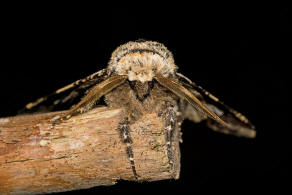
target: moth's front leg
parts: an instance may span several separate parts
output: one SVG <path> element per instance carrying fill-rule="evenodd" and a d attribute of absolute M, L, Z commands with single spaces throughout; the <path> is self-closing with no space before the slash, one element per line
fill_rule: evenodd
<path fill-rule="evenodd" d="M 134 161 L 134 157 L 132 147 L 132 140 L 130 134 L 130 130 L 129 123 L 127 119 L 126 118 L 123 122 L 122 121 L 118 127 L 118 129 L 120 132 L 123 143 L 127 144 L 126 145 L 126 148 L 129 159 L 129 160 L 131 164 L 132 171 L 136 180 L 138 180 L 138 174 L 137 174 L 135 165 Z"/>
<path fill-rule="evenodd" d="M 60 115 L 62 116 L 58 116 L 54 118 L 53 119 L 52 125 L 53 127 L 56 126 L 58 124 L 63 123 L 61 122 L 69 119 L 70 119 L 72 115 L 70 114 L 64 113 L 66 114 Z"/>
<path fill-rule="evenodd" d="M 172 149 L 172 141 L 173 136 L 176 126 L 177 121 L 177 117 L 173 106 L 169 106 L 167 110 L 166 116 L 165 129 L 166 140 L 167 148 L 167 153 L 169 161 L 169 163 L 173 169 L 174 162 L 173 159 L 174 159 Z"/>

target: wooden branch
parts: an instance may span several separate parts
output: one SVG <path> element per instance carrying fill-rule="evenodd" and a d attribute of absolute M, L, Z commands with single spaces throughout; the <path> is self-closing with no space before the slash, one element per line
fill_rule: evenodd
<path fill-rule="evenodd" d="M 134 178 L 126 150 L 126 146 L 121 140 L 117 127 L 121 117 L 122 109 L 109 109 L 104 107 L 100 107 L 82 115 L 76 116 L 54 127 L 52 125 L 53 118 L 62 113 L 62 112 L 17 116 L 5 118 L 0 118 L 0 194 L 37 194 L 66 191 L 87 188 L 102 185 L 114 185 L 119 179 L 128 180 L 134 180 Z M 136 167 L 139 178 L 143 181 L 151 181 L 175 178 L 179 178 L 180 162 L 180 157 L 178 140 L 175 140 L 173 149 L 175 166 L 172 168 L 169 166 L 165 139 L 163 120 L 154 113 L 149 113 L 131 126 L 131 134 L 133 141 L 133 149 Z"/>

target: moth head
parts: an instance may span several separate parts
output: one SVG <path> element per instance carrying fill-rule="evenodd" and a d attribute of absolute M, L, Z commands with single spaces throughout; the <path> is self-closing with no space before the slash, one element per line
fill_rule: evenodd
<path fill-rule="evenodd" d="M 138 40 L 138 41 L 129 42 L 125 44 L 118 47 L 112 54 L 109 64 L 108 68 L 113 74 L 118 75 L 127 75 L 129 81 L 139 81 L 143 83 L 152 80 L 155 75 L 160 75 L 164 77 L 170 77 L 176 73 L 177 67 L 174 62 L 173 56 L 171 52 L 162 44 L 157 42 L 151 41 Z"/>

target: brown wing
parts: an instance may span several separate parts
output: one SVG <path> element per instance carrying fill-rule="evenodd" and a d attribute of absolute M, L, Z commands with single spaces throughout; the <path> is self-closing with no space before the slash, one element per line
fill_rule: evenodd
<path fill-rule="evenodd" d="M 217 114 L 221 119 L 228 123 L 229 126 L 223 126 L 216 122 L 217 121 L 207 119 L 207 125 L 215 131 L 222 132 L 222 133 L 235 135 L 241 137 L 254 138 L 256 135 L 255 127 L 245 116 L 232 108 L 226 105 L 216 97 L 204 89 L 200 86 L 199 86 L 183 75 L 179 73 L 176 74 L 179 79 L 180 83 L 195 95 L 200 97 L 202 102 L 213 112 Z M 194 122 L 198 122 L 200 120 L 193 120 Z M 199 114 L 194 112 L 193 115 L 197 115 Z M 194 119 L 198 119 L 198 117 L 193 117 Z M 187 114 L 191 115 L 190 113 Z"/>
<path fill-rule="evenodd" d="M 62 117 L 64 118 L 68 118 L 75 114 L 82 113 L 88 111 L 96 102 L 96 101 L 104 95 L 105 95 L 115 88 L 124 83 L 127 78 L 127 76 L 123 75 L 117 75 L 108 78 L 102 82 L 97 84 L 93 87 L 90 90 L 86 96 L 77 104 Z"/>
<path fill-rule="evenodd" d="M 18 112 L 19 114 L 37 112 L 44 112 L 60 110 L 68 109 L 73 105 L 81 100 L 81 99 L 91 87 L 104 80 L 108 77 L 108 73 L 107 69 L 103 69 L 90 75 L 82 79 L 76 81 L 64 87 L 63 87 L 48 95 L 40 98 L 33 102 L 29 103 L 22 109 Z"/>
<path fill-rule="evenodd" d="M 194 108 L 200 112 L 205 114 L 212 119 L 223 126 L 228 126 L 228 124 L 227 124 L 222 120 L 213 112 L 197 98 L 196 98 L 194 94 L 193 94 L 179 83 L 166 77 L 158 76 L 153 77 L 163 86 L 170 90 L 171 91 L 179 97 L 188 101 Z"/>

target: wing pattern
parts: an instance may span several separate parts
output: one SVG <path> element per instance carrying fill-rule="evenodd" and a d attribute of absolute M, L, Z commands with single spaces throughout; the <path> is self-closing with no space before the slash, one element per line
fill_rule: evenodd
<path fill-rule="evenodd" d="M 207 126 L 211 128 L 212 130 L 217 131 L 222 133 L 235 135 L 241 137 L 254 138 L 256 135 L 255 126 L 242 114 L 230 107 L 225 104 L 216 97 L 204 89 L 200 86 L 196 84 L 189 79 L 183 75 L 177 72 L 177 76 L 181 84 L 190 91 L 202 101 L 210 110 L 216 114 L 223 120 L 229 124 L 229 126 L 223 126 L 217 122 L 208 118 L 204 117 L 197 113 L 194 109 L 190 112 L 188 107 L 188 118 L 194 121 L 194 122 L 198 122 L 202 120 L 207 120 Z"/>
<path fill-rule="evenodd" d="M 107 69 L 103 69 L 90 75 L 82 79 L 76 81 L 64 87 L 63 87 L 48 95 L 40 98 L 33 102 L 29 103 L 22 109 L 18 112 L 20 114 L 40 112 L 46 112 L 59 110 L 68 109 L 73 105 L 79 102 L 81 99 L 89 90 L 91 88 L 98 83 L 101 82 L 106 79 L 109 75 L 108 71 Z"/>

